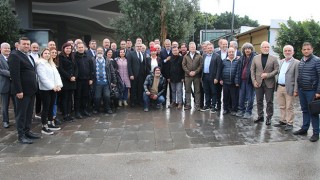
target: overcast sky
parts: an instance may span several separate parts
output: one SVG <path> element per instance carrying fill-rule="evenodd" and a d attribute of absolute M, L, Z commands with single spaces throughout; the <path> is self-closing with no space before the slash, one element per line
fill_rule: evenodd
<path fill-rule="evenodd" d="M 259 24 L 264 25 L 270 25 L 270 19 L 281 19 L 288 20 L 290 16 L 294 20 L 299 21 L 309 19 L 313 19 L 320 22 L 320 0 L 302 0 L 304 1 L 296 0 L 235 0 L 235 13 L 242 17 L 245 15 L 249 16 L 252 20 L 258 20 Z M 203 12 L 209 12 L 213 14 L 219 14 L 226 11 L 232 12 L 232 6 L 233 0 L 200 0 L 200 10 Z"/>

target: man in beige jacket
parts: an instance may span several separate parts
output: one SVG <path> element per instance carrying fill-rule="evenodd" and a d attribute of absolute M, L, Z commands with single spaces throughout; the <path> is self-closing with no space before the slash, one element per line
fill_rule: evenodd
<path fill-rule="evenodd" d="M 275 77 L 278 73 L 279 66 L 277 57 L 269 54 L 270 48 L 270 44 L 264 40 L 261 44 L 261 54 L 254 57 L 252 62 L 251 69 L 251 74 L 252 82 L 255 88 L 256 94 L 258 117 L 254 122 L 257 123 L 264 121 L 263 101 L 265 96 L 267 104 L 266 112 L 267 116 L 266 125 L 271 125 L 271 119 L 273 115 L 273 110 L 274 112 L 273 105 L 274 94 L 275 82 L 276 82 Z"/>
<path fill-rule="evenodd" d="M 283 49 L 283 55 L 286 57 L 280 61 L 278 80 L 277 89 L 277 94 L 276 92 L 278 102 L 279 104 L 280 111 L 280 115 L 281 119 L 280 119 L 279 123 L 274 125 L 276 127 L 280 127 L 285 126 L 285 131 L 291 130 L 293 129 L 294 111 L 294 106 L 293 108 L 294 100 L 294 96 L 298 96 L 298 83 L 297 85 L 298 71 L 299 63 L 300 61 L 294 58 L 293 59 L 294 49 L 291 45 L 286 45 Z"/>
<path fill-rule="evenodd" d="M 189 45 L 189 52 L 184 56 L 182 64 L 182 67 L 185 72 L 185 108 L 183 109 L 187 110 L 191 109 L 191 93 L 192 83 L 194 87 L 195 99 L 195 109 L 199 111 L 200 109 L 200 88 L 201 72 L 203 61 L 202 56 L 198 53 L 196 51 L 196 45 L 194 42 L 190 42 Z"/>

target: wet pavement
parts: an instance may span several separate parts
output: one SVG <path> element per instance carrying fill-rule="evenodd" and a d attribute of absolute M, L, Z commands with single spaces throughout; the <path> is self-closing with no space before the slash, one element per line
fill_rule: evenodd
<path fill-rule="evenodd" d="M 222 113 L 210 114 L 210 111 L 204 112 L 196 111 L 192 109 L 187 111 L 167 108 L 159 109 L 152 109 L 148 112 L 144 112 L 142 108 L 125 108 L 121 107 L 113 115 L 101 115 L 79 120 L 72 123 L 64 123 L 61 127 L 62 129 L 53 135 L 43 135 L 41 139 L 37 140 L 31 145 L 22 145 L 17 142 L 17 136 L 12 116 L 10 120 L 11 128 L 7 129 L 0 128 L 0 157 L 28 157 L 58 155 L 87 154 L 141 152 L 169 151 L 180 149 L 190 149 L 204 147 L 215 147 L 239 145 L 252 145 L 264 143 L 307 140 L 313 132 L 309 130 L 309 136 L 294 136 L 291 131 L 287 132 L 280 128 L 265 125 L 264 123 L 258 124 L 253 123 L 253 119 L 243 119 L 232 116 L 230 114 L 222 115 Z M 300 107 L 296 99 L 295 110 L 296 114 L 294 126 L 294 130 L 298 130 L 302 122 Z M 33 121 L 33 132 L 41 132 L 40 120 Z M 279 109 L 275 101 L 275 114 L 273 118 L 273 124 L 279 121 Z M 256 110 L 254 109 L 254 119 L 256 116 Z"/>

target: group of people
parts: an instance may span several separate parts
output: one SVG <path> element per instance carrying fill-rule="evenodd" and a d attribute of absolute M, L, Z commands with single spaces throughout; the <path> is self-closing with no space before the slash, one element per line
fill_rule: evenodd
<path fill-rule="evenodd" d="M 303 56 L 300 61 L 293 58 L 294 50 L 290 44 L 283 47 L 283 54 L 285 58 L 279 61 L 277 57 L 270 54 L 270 44 L 265 41 L 261 43 L 261 54 L 256 54 L 254 47 L 251 43 L 245 43 L 239 51 L 237 41 L 220 40 L 218 48 L 214 49 L 214 45 L 209 42 L 203 42 L 199 52 L 194 42 L 180 44 L 166 39 L 162 48 L 159 39 L 150 42 L 148 50 L 142 42 L 142 38 L 137 38 L 133 48 L 131 39 L 121 41 L 119 50 L 116 43 L 111 43 L 109 39 L 105 38 L 99 47 L 94 39 L 89 42 L 87 47 L 81 39 L 69 40 L 63 44 L 60 53 L 57 48 L 54 41 L 50 41 L 45 49 L 39 55 L 39 45 L 35 42 L 31 43 L 28 38 L 23 37 L 18 40 L 17 48 L 10 53 L 10 45 L 6 43 L 1 43 L 0 68 L 0 74 L 3 123 L 4 129 L 9 127 L 8 105 L 11 97 L 14 105 L 19 142 L 29 144 L 42 135 L 30 131 L 33 115 L 34 100 L 36 105 L 35 114 L 41 117 L 42 127 L 41 133 L 49 135 L 60 129 L 60 122 L 57 117 L 58 110 L 62 113 L 63 121 L 71 121 L 75 118 L 79 119 L 103 112 L 111 115 L 117 107 L 126 106 L 142 106 L 146 113 L 153 104 L 157 108 L 163 108 L 168 101 L 170 108 L 189 110 L 193 108 L 197 111 L 215 113 L 220 111 L 223 104 L 223 115 L 229 114 L 242 118 L 252 118 L 253 101 L 256 96 L 258 116 L 254 123 L 264 122 L 270 126 L 273 114 L 273 102 L 275 89 L 281 113 L 281 119 L 273 126 L 282 127 L 287 131 L 293 130 L 294 111 L 293 107 L 294 97 L 299 95 L 301 107 L 303 114 L 303 124 L 300 130 L 293 132 L 296 136 L 307 134 L 311 121 L 313 128 L 313 135 L 309 140 L 313 142 L 319 140 L 319 116 L 309 113 L 308 104 L 315 98 L 320 98 L 320 59 L 313 54 L 313 46 L 309 43 L 304 43 L 302 49 Z M 266 102 L 266 122 L 264 112 L 264 98 Z M 194 96 L 194 108 L 191 100 Z M 74 109 L 74 116 L 70 115 Z M 183 84 L 185 89 L 183 93 Z"/>

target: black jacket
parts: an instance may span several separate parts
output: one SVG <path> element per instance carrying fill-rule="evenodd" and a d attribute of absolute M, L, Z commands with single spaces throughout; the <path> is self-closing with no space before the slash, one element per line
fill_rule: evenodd
<path fill-rule="evenodd" d="M 172 56 L 170 62 L 171 60 L 170 67 L 169 75 L 168 79 L 170 79 L 170 82 L 175 83 L 181 82 L 182 79 L 184 79 L 184 73 L 185 73 L 182 67 L 183 56 L 179 55 L 177 56 Z"/>
<path fill-rule="evenodd" d="M 223 84 L 227 84 L 230 85 L 235 84 L 239 84 L 238 73 L 237 74 L 238 66 L 238 62 L 240 62 L 236 59 L 235 58 L 232 62 L 228 59 L 224 59 L 222 63 L 222 67 L 221 80 L 223 80 Z"/>
<path fill-rule="evenodd" d="M 33 62 L 33 66 L 26 55 L 24 54 L 20 51 L 18 50 L 12 53 L 11 53 L 8 59 L 8 63 L 11 77 L 12 80 L 11 85 L 11 93 L 15 95 L 22 92 L 25 96 L 31 96 L 35 94 L 37 92 L 38 88 L 36 78 L 35 62 L 31 56 L 29 56 Z"/>
<path fill-rule="evenodd" d="M 147 57 L 149 58 L 146 58 L 146 73 L 148 74 L 152 74 L 153 69 L 151 69 L 151 57 Z M 162 68 L 162 63 L 160 58 L 158 57 L 157 56 L 158 68 L 159 66 L 161 70 Z"/>
<path fill-rule="evenodd" d="M 164 96 L 164 92 L 167 88 L 167 85 L 166 80 L 161 74 L 160 77 L 158 88 L 158 93 L 157 95 L 158 97 L 162 95 Z M 145 92 L 150 91 L 151 88 L 153 83 L 154 75 L 155 74 L 151 74 L 147 76 L 144 83 L 144 90 Z"/>
<path fill-rule="evenodd" d="M 252 84 L 251 74 L 251 70 L 250 70 L 252 62 L 253 57 L 257 54 L 253 52 L 252 52 L 248 60 L 249 60 L 247 65 L 246 74 L 246 80 L 247 84 Z M 238 69 L 238 81 L 239 83 L 243 81 L 241 79 L 242 75 L 245 65 L 246 56 L 244 55 L 243 55 L 239 58 L 238 62 L 239 60 Z"/>
<path fill-rule="evenodd" d="M 167 80 L 169 76 L 170 66 L 171 60 L 164 62 L 164 61 L 168 56 L 172 56 L 173 55 L 171 49 L 168 55 L 166 48 L 165 50 L 165 48 L 161 50 L 159 56 L 161 60 L 162 66 L 161 72 L 163 76 L 164 76 Z"/>
<path fill-rule="evenodd" d="M 297 82 L 298 82 L 298 88 L 300 88 L 304 90 L 316 90 L 316 93 L 320 93 L 320 81 L 319 83 L 320 77 L 320 61 L 319 57 L 315 56 L 316 55 L 311 55 L 305 62 L 302 58 L 299 64 L 299 70 Z"/>
<path fill-rule="evenodd" d="M 128 54 L 127 60 L 128 62 L 128 71 L 129 77 L 132 76 L 134 76 L 135 80 L 138 76 L 144 76 L 145 78 L 146 72 L 146 59 L 144 55 L 143 57 L 143 61 L 141 62 L 137 55 L 137 51 L 130 51 Z"/>
<path fill-rule="evenodd" d="M 93 68 L 93 64 L 92 57 L 90 57 L 85 53 L 81 54 L 77 52 L 76 52 L 74 56 L 76 64 L 77 64 L 78 70 L 78 79 L 83 80 L 93 80 L 94 76 Z"/>
<path fill-rule="evenodd" d="M 215 79 L 220 80 L 222 64 L 222 60 L 220 55 L 216 53 L 212 53 L 212 55 L 209 67 L 209 73 L 210 79 L 214 80 Z M 203 57 L 203 63 L 202 72 L 204 71 L 204 67 L 206 56 L 206 54 L 204 54 Z"/>
<path fill-rule="evenodd" d="M 72 76 L 76 77 L 76 81 L 78 77 L 78 68 L 75 62 L 72 58 L 72 56 L 67 57 L 61 54 L 59 54 L 59 65 L 58 69 L 63 83 L 63 89 L 69 90 L 73 90 L 76 89 L 76 82 L 74 81 L 70 81 L 70 79 Z"/>

